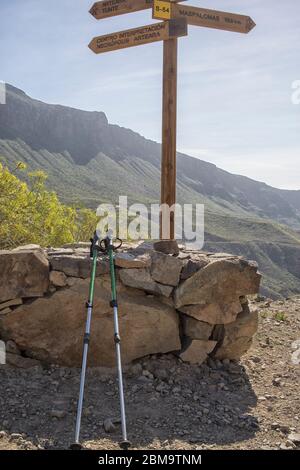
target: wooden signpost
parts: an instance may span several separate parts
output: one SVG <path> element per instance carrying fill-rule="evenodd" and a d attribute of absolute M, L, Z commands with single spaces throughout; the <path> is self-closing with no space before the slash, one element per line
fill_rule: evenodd
<path fill-rule="evenodd" d="M 255 26 L 254 21 L 248 16 L 182 5 L 182 0 L 102 0 L 94 4 L 90 12 L 97 20 L 152 8 L 152 15 L 154 19 L 159 19 L 165 21 L 94 38 L 89 45 L 90 49 L 97 54 L 159 41 L 163 41 L 163 106 L 162 129 L 161 197 L 161 206 L 172 208 L 176 203 L 176 142 L 177 120 L 177 61 L 178 37 L 187 36 L 187 25 L 192 25 L 248 34 Z M 163 209 L 161 215 L 161 238 L 173 240 L 175 236 L 175 226 L 174 213 Z"/>

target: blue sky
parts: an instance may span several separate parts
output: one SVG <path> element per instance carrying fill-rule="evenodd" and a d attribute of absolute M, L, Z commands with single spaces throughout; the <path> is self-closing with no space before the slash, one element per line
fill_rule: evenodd
<path fill-rule="evenodd" d="M 292 103 L 292 83 L 300 78 L 300 0 L 191 0 L 185 4 L 251 15 L 258 26 L 247 35 L 190 26 L 188 37 L 179 39 L 178 134 L 178 149 L 234 173 L 242 174 L 281 188 L 300 189 L 300 106 Z M 87 0 L 0 0 L 0 79 L 23 89 L 27 94 L 47 102 L 63 104 L 83 109 L 104 111 L 110 121 L 137 131 L 148 138 L 161 141 L 162 43 L 157 43 L 96 56 L 86 47 L 94 36 L 152 23 L 150 10 L 100 21 L 96 21 L 88 12 L 92 2 Z"/>

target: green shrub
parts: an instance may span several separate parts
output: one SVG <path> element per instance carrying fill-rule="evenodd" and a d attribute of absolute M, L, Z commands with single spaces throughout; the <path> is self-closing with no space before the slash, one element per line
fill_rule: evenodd
<path fill-rule="evenodd" d="M 92 235 L 96 227 L 97 221 L 96 213 L 88 209 L 77 209 L 62 204 L 54 192 L 46 190 L 45 183 L 47 176 L 43 171 L 37 171 L 27 174 L 29 184 L 25 183 L 0 163 L 0 249 L 13 248 L 20 245 L 31 243 L 38 244 L 42 246 L 59 246 L 63 244 L 81 240 L 82 241 L 88 240 Z M 26 171 L 26 165 L 20 162 L 16 167 L 16 171 Z"/>

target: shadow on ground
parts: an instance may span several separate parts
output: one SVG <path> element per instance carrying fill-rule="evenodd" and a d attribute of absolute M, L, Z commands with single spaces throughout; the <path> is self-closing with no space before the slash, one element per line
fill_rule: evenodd
<path fill-rule="evenodd" d="M 190 448 L 203 444 L 225 445 L 245 441 L 254 437 L 259 428 L 256 418 L 251 414 L 251 410 L 256 404 L 257 400 L 246 373 L 242 366 L 232 363 L 215 370 L 206 366 L 192 366 L 181 363 L 171 355 L 147 359 L 129 368 L 125 375 L 127 415 L 129 437 L 134 447 L 143 449 Z M 59 449 L 68 448 L 73 441 L 75 424 L 80 371 L 76 369 L 58 368 L 19 370 L 2 367 L 0 371 L 0 429 L 10 434 L 15 433 L 24 434 L 26 440 L 41 448 Z M 120 438 L 119 405 L 118 388 L 114 373 L 103 369 L 90 369 L 87 377 L 81 439 L 88 447 L 100 449 L 117 449 Z M 109 417 L 116 427 L 112 434 L 105 433 L 103 423 Z"/>

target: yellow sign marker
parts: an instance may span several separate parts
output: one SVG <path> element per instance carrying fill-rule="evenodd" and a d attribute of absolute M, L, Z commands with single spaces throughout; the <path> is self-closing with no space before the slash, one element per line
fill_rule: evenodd
<path fill-rule="evenodd" d="M 155 15 L 159 16 L 160 19 L 169 20 L 171 19 L 171 6 L 170 2 L 166 1 L 162 1 L 154 0 L 153 10 Z"/>

